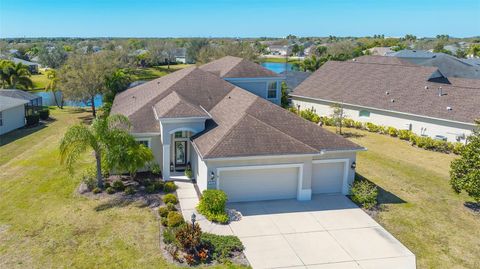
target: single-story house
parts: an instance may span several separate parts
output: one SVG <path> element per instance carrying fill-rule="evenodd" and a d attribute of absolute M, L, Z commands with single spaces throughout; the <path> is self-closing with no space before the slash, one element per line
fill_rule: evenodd
<path fill-rule="evenodd" d="M 26 114 L 29 115 L 35 111 L 41 108 L 42 108 L 42 97 L 22 90 L 14 89 L 1 89 L 0 92 L 0 96 L 3 96 L 12 98 L 21 99 L 27 101 L 26 105 L 25 106 Z"/>
<path fill-rule="evenodd" d="M 366 50 L 372 54 L 370 55 L 386 56 L 394 52 L 390 47 L 374 47 Z"/>
<path fill-rule="evenodd" d="M 183 63 L 183 64 L 187 63 L 187 49 L 185 48 L 176 48 L 174 51 L 174 53 L 175 61 L 179 63 Z"/>
<path fill-rule="evenodd" d="M 28 66 L 28 68 L 31 74 L 38 74 L 39 64 L 34 62 L 27 61 L 22 59 L 13 57 L 11 60 L 16 64 L 20 63 L 24 65 Z"/>
<path fill-rule="evenodd" d="M 0 94 L 0 135 L 1 135 L 19 128 L 23 127 L 25 124 L 25 106 L 28 102 L 28 101 L 21 99 L 14 98 L 2 96 Z"/>
<path fill-rule="evenodd" d="M 330 116 L 333 112 L 331 106 L 335 104 L 342 105 L 345 116 L 357 121 L 368 122 L 384 126 L 390 126 L 400 129 L 407 129 L 417 134 L 450 141 L 465 143 L 467 137 L 476 126 L 474 121 L 480 118 L 480 80 L 453 78 L 447 78 L 435 67 L 418 66 L 402 59 L 394 57 L 372 56 L 364 56 L 346 62 L 330 61 L 325 64 L 297 87 L 291 95 L 293 104 L 301 109 L 314 108 L 320 116 Z"/>
<path fill-rule="evenodd" d="M 246 201 L 295 198 L 299 200 L 310 200 L 312 193 L 348 193 L 355 174 L 356 152 L 365 149 L 348 140 L 330 132 L 315 124 L 305 120 L 241 86 L 235 85 L 238 81 L 229 81 L 230 77 L 266 83 L 279 79 L 277 75 L 252 62 L 234 57 L 226 57 L 199 67 L 192 66 L 119 93 L 113 103 L 111 113 L 124 115 L 129 118 L 132 124 L 131 134 L 139 141 L 152 149 L 156 162 L 160 164 L 164 180 L 171 180 L 181 175 L 186 168 L 191 168 L 195 179 L 200 190 L 213 189 L 220 189 L 226 192 L 230 201 Z"/>
<path fill-rule="evenodd" d="M 283 56 L 290 55 L 291 53 L 291 46 L 287 45 L 271 45 L 267 47 L 267 50 L 273 55 L 279 55 Z"/>

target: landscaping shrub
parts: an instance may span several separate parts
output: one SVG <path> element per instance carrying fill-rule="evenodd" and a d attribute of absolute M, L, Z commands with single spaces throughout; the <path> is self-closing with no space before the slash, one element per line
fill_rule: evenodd
<path fill-rule="evenodd" d="M 152 174 L 160 176 L 161 174 L 161 169 L 159 164 L 155 163 L 150 166 L 150 170 Z"/>
<path fill-rule="evenodd" d="M 96 187 L 91 191 L 95 194 L 97 194 L 102 192 L 102 190 L 100 188 Z"/>
<path fill-rule="evenodd" d="M 163 231 L 163 242 L 166 244 L 171 244 L 175 242 L 175 230 L 172 228 L 165 228 Z"/>
<path fill-rule="evenodd" d="M 300 111 L 300 116 L 305 119 L 312 122 L 317 123 L 320 121 L 320 117 L 316 114 L 314 109 L 313 108 L 309 108 L 311 109 L 308 109 Z"/>
<path fill-rule="evenodd" d="M 146 186 L 145 191 L 150 194 L 153 193 L 157 192 L 156 191 L 155 186 L 152 184 L 150 184 Z"/>
<path fill-rule="evenodd" d="M 163 188 L 165 193 L 168 193 L 173 192 L 177 189 L 177 185 L 176 187 L 175 183 L 170 181 L 171 182 L 167 182 L 164 184 L 164 188 Z"/>
<path fill-rule="evenodd" d="M 129 187 L 126 187 L 124 192 L 126 193 L 124 194 L 131 195 L 135 194 L 136 191 L 135 190 L 132 186 L 127 186 Z"/>
<path fill-rule="evenodd" d="M 87 187 L 88 190 L 92 191 L 97 185 L 97 181 L 95 176 L 92 177 L 89 173 L 84 173 L 82 176 L 82 180 Z"/>
<path fill-rule="evenodd" d="M 388 127 L 387 129 L 387 133 L 391 136 L 393 137 L 397 137 L 398 133 L 398 130 L 396 128 L 392 127 Z"/>
<path fill-rule="evenodd" d="M 352 119 L 344 118 L 343 121 L 343 126 L 350 128 L 354 127 L 355 123 L 356 122 Z"/>
<path fill-rule="evenodd" d="M 160 216 L 163 218 L 163 217 L 167 217 L 169 212 L 172 211 L 167 208 L 169 207 L 163 206 L 161 207 L 159 207 L 158 211 Z"/>
<path fill-rule="evenodd" d="M 108 187 L 107 189 L 106 187 L 106 193 L 109 194 L 113 194 L 117 191 L 112 187 Z"/>
<path fill-rule="evenodd" d="M 358 121 L 354 123 L 354 127 L 357 129 L 363 129 L 363 123 Z"/>
<path fill-rule="evenodd" d="M 379 132 L 379 126 L 375 125 L 375 124 L 368 122 L 365 124 L 367 131 L 376 133 Z"/>
<path fill-rule="evenodd" d="M 149 193 L 153 193 L 158 192 L 164 189 L 164 183 L 162 181 L 158 181 L 157 180 L 150 182 L 146 187 L 146 192 Z"/>
<path fill-rule="evenodd" d="M 42 110 L 38 111 L 39 115 L 39 118 L 42 120 L 47 120 L 49 117 L 50 113 L 48 107 L 43 108 Z"/>
<path fill-rule="evenodd" d="M 410 140 L 410 137 L 412 133 L 410 130 L 399 130 L 398 133 L 398 137 L 403 140 Z"/>
<path fill-rule="evenodd" d="M 184 223 L 184 220 L 182 216 L 179 212 L 171 211 L 170 211 L 167 216 L 167 226 L 170 227 L 176 227 Z"/>
<path fill-rule="evenodd" d="M 168 210 L 171 211 L 177 211 L 177 207 L 176 209 L 175 204 L 171 203 L 167 203 L 166 205 Z"/>
<path fill-rule="evenodd" d="M 106 188 L 111 187 L 111 186 L 110 182 L 105 182 L 104 184 L 104 188 Z"/>
<path fill-rule="evenodd" d="M 35 125 L 39 123 L 40 116 L 38 114 L 34 114 L 32 115 L 28 115 L 24 118 L 26 118 L 26 125 L 29 126 Z"/>
<path fill-rule="evenodd" d="M 163 198 L 164 203 L 167 204 L 177 204 L 178 202 L 178 201 L 177 197 L 173 194 L 166 194 Z"/>
<path fill-rule="evenodd" d="M 192 179 L 193 175 L 191 168 L 187 167 L 185 171 L 185 176 L 190 179 Z"/>
<path fill-rule="evenodd" d="M 233 252 L 239 252 L 244 250 L 244 247 L 239 238 L 235 236 L 224 236 L 207 233 L 202 233 L 201 240 L 202 244 L 209 246 L 211 253 L 212 258 L 217 260 L 221 262 L 225 259 L 229 258 Z"/>
<path fill-rule="evenodd" d="M 322 117 L 321 119 L 323 124 L 326 126 L 334 126 L 335 124 L 334 120 L 332 119 L 334 118 Z"/>
<path fill-rule="evenodd" d="M 112 188 L 113 188 L 118 191 L 123 191 L 125 187 L 123 182 L 120 180 L 115 180 L 112 184 Z"/>
<path fill-rule="evenodd" d="M 459 142 L 457 142 L 453 144 L 453 147 L 452 152 L 455 154 L 460 155 L 463 150 L 465 146 L 465 145 Z"/>
<path fill-rule="evenodd" d="M 205 190 L 202 194 L 199 204 L 197 208 L 199 212 L 205 216 L 208 220 L 216 222 L 225 223 L 229 222 L 229 218 L 225 211 L 225 206 L 228 198 L 224 191 L 218 190 Z"/>
<path fill-rule="evenodd" d="M 350 191 L 352 196 L 351 197 L 354 202 L 358 204 L 367 209 L 369 209 L 375 206 L 377 202 L 378 189 L 375 185 L 365 180 L 356 180 L 353 184 Z"/>
<path fill-rule="evenodd" d="M 387 127 L 383 126 L 378 126 L 378 133 L 383 134 L 387 134 Z"/>
<path fill-rule="evenodd" d="M 167 217 L 163 217 L 162 216 L 161 221 L 162 226 L 167 227 L 168 225 L 168 218 Z"/>
<path fill-rule="evenodd" d="M 194 253 L 196 249 L 200 247 L 201 242 L 201 238 L 202 232 L 200 227 L 198 223 L 194 225 L 190 224 L 186 223 L 188 224 L 183 225 L 177 229 L 175 233 L 175 237 L 179 245 L 185 252 L 190 253 Z"/>

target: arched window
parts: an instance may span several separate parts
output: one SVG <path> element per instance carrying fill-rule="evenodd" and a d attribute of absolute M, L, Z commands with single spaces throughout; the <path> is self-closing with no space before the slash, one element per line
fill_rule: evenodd
<path fill-rule="evenodd" d="M 363 117 L 366 118 L 370 117 L 370 112 L 366 110 L 363 110 L 359 111 L 359 117 Z"/>

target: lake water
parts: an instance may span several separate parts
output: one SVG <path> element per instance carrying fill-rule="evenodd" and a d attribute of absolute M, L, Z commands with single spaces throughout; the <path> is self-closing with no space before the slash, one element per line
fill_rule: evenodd
<path fill-rule="evenodd" d="M 42 97 L 42 102 L 44 106 L 55 106 L 56 104 L 55 102 L 53 92 L 39 91 L 34 93 L 35 94 Z M 65 106 L 84 107 L 90 106 L 90 104 L 88 104 L 88 105 L 83 102 L 65 100 L 64 103 Z M 102 95 L 96 95 L 94 101 L 95 107 L 99 107 L 102 106 Z M 57 91 L 57 99 L 60 103 L 61 97 L 61 93 Z"/>
<path fill-rule="evenodd" d="M 277 73 L 281 73 L 287 70 L 288 68 L 288 71 L 291 71 L 293 67 L 293 65 L 289 63 L 285 64 L 286 63 L 267 62 L 263 62 L 261 65 L 266 68 L 272 71 Z"/>
<path fill-rule="evenodd" d="M 267 62 L 263 62 L 261 65 L 266 68 L 274 72 L 279 73 L 284 72 L 288 67 L 288 70 L 292 70 L 293 65 L 289 63 L 288 64 L 282 63 Z M 42 97 L 43 105 L 48 106 L 56 106 L 55 102 L 54 97 L 52 92 L 40 91 L 34 93 Z M 65 100 L 64 105 L 67 106 L 83 107 L 90 106 L 85 104 L 84 102 L 72 101 Z M 95 107 L 99 107 L 103 105 L 102 99 L 102 95 L 96 95 L 94 101 Z M 57 93 L 57 100 L 60 100 L 61 93 Z"/>

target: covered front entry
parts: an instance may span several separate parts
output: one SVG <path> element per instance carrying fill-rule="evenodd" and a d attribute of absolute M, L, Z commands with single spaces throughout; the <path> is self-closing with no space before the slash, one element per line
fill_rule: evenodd
<path fill-rule="evenodd" d="M 170 158 L 172 160 L 170 164 L 171 170 L 173 167 L 173 172 L 183 172 L 187 167 L 190 163 L 191 157 L 190 159 L 190 154 L 192 149 L 189 140 L 190 135 L 191 137 L 191 132 L 187 131 L 178 131 L 174 133 L 173 132 L 171 140 L 173 145 L 171 149 Z"/>
<path fill-rule="evenodd" d="M 349 186 L 345 187 L 347 174 L 346 167 L 348 160 L 320 160 L 318 161 L 313 161 L 312 172 L 312 193 L 315 194 L 338 193 L 344 193 L 344 189 Z"/>
<path fill-rule="evenodd" d="M 221 189 L 227 194 L 229 202 L 254 201 L 265 200 L 288 199 L 293 199 L 297 198 L 300 175 L 299 169 L 302 167 L 296 165 L 273 165 L 269 166 L 258 166 L 236 167 L 219 168 L 218 171 L 219 178 L 217 182 L 217 189 Z"/>

